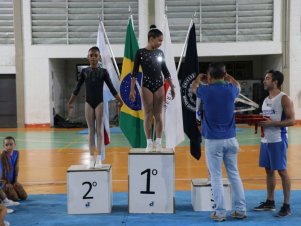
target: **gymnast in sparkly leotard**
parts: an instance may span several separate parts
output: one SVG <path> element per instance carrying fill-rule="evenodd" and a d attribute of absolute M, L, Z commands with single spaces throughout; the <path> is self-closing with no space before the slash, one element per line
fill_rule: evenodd
<path fill-rule="evenodd" d="M 143 75 L 142 86 L 147 88 L 148 89 L 153 93 L 157 91 L 160 87 L 162 87 L 164 83 L 162 75 L 162 71 L 165 79 L 169 79 L 170 75 L 165 63 L 164 59 L 164 55 L 162 51 L 160 49 L 150 50 L 143 48 L 144 49 L 139 49 L 136 54 L 132 76 L 133 78 L 137 78 L 138 71 L 139 69 L 139 65 L 141 65 L 143 73 Z"/>
<path fill-rule="evenodd" d="M 69 109 L 73 109 L 73 102 L 75 98 L 78 94 L 83 83 L 85 83 L 86 92 L 85 115 L 89 131 L 89 141 L 90 157 L 89 166 L 90 168 L 97 167 L 101 167 L 101 152 L 103 136 L 103 97 L 103 86 L 105 81 L 112 94 L 118 101 L 120 106 L 122 105 L 122 101 L 114 87 L 111 80 L 109 75 L 106 69 L 99 67 L 98 63 L 100 59 L 100 53 L 98 47 L 93 47 L 89 49 L 88 58 L 90 66 L 82 70 L 79 76 L 78 82 L 69 100 L 68 105 Z M 97 130 L 97 146 L 96 148 L 94 135 Z M 95 156 L 97 152 L 97 158 Z"/>
<path fill-rule="evenodd" d="M 162 148 L 161 141 L 162 129 L 163 131 L 162 113 L 164 98 L 165 96 L 163 84 L 164 84 L 164 79 L 167 80 L 171 88 L 172 99 L 175 95 L 174 86 L 172 82 L 170 74 L 166 66 L 163 52 L 157 48 L 159 48 L 163 40 L 163 36 L 162 32 L 153 25 L 152 25 L 150 30 L 148 34 L 148 43 L 146 47 L 138 50 L 136 54 L 132 76 L 130 98 L 133 101 L 135 101 L 135 86 L 137 78 L 139 67 L 141 65 L 143 74 L 142 85 L 141 89 L 142 95 L 142 100 L 144 112 L 144 129 L 147 140 L 147 144 L 146 151 L 150 151 L 153 150 L 153 143 L 151 135 L 152 122 L 152 118 L 155 117 L 156 145 L 156 150 L 161 152 Z M 164 76 L 163 79 L 162 72 Z"/>

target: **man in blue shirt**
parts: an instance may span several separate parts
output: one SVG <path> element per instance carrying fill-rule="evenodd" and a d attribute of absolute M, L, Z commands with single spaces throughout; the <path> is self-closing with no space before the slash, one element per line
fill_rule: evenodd
<path fill-rule="evenodd" d="M 202 133 L 205 139 L 205 145 L 207 162 L 211 178 L 211 183 L 214 201 L 215 203 L 215 211 L 211 214 L 211 218 L 216 221 L 226 221 L 226 211 L 224 201 L 224 193 L 222 179 L 222 163 L 224 162 L 228 177 L 231 184 L 234 203 L 234 211 L 231 215 L 233 218 L 242 219 L 246 218 L 246 204 L 243 186 L 237 166 L 237 157 L 239 146 L 236 138 L 234 109 L 235 105 L 235 99 L 238 95 L 240 91 L 240 84 L 231 76 L 226 73 L 224 64 L 220 63 L 214 63 L 209 66 L 208 75 L 208 85 L 202 85 L 201 83 L 202 77 L 207 75 L 200 74 L 192 84 L 192 90 L 201 100 L 203 104 L 203 110 Z"/>

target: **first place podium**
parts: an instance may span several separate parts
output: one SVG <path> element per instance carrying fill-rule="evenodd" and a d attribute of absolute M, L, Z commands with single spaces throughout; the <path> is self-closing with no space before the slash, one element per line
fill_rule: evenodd
<path fill-rule="evenodd" d="M 129 153 L 128 165 L 129 181 L 129 213 L 174 213 L 174 198 L 175 200 L 174 181 L 175 174 L 174 165 L 174 151 L 171 149 L 164 150 L 161 152 L 146 152 L 145 149 L 131 149 Z"/>
<path fill-rule="evenodd" d="M 104 165 L 100 168 L 96 168 L 90 169 L 83 165 L 72 165 L 67 171 L 67 185 L 68 207 L 68 214 L 86 214 L 107 213 L 111 213 L 112 205 L 112 180 L 111 165 Z"/>

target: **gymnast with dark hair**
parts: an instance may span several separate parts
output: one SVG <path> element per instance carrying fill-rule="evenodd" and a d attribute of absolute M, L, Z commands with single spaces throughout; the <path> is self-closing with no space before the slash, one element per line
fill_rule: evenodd
<path fill-rule="evenodd" d="M 117 100 L 121 107 L 123 103 L 116 90 L 113 85 L 107 70 L 100 67 L 98 63 L 100 60 L 100 52 L 98 47 L 94 46 L 88 50 L 88 58 L 90 65 L 89 67 L 82 69 L 78 79 L 78 82 L 68 102 L 69 109 L 73 109 L 73 102 L 75 98 L 78 94 L 83 83 L 85 83 L 86 93 L 85 111 L 85 115 L 89 131 L 89 143 L 90 155 L 89 168 L 102 167 L 101 156 L 101 152 L 103 137 L 103 90 L 104 82 L 106 83 L 109 89 L 112 94 Z M 94 136 L 96 132 L 97 136 L 97 146 L 96 148 Z M 97 156 L 95 156 L 97 152 Z"/>
<path fill-rule="evenodd" d="M 174 86 L 172 82 L 171 77 L 166 65 L 163 51 L 157 48 L 161 46 L 163 39 L 163 33 L 152 24 L 148 33 L 148 43 L 146 47 L 138 50 L 135 57 L 134 65 L 132 75 L 131 88 L 129 97 L 131 101 L 135 101 L 135 86 L 140 65 L 142 68 L 143 75 L 141 91 L 142 95 L 142 100 L 144 112 L 144 129 L 147 140 L 147 144 L 146 151 L 153 151 L 153 143 L 151 135 L 152 122 L 153 116 L 155 120 L 156 144 L 156 151 L 162 151 L 161 137 L 163 128 L 162 116 L 162 112 L 165 93 L 163 85 L 164 83 L 164 79 L 167 80 L 171 88 L 172 99 L 175 95 Z M 164 76 L 163 79 L 162 72 Z"/>

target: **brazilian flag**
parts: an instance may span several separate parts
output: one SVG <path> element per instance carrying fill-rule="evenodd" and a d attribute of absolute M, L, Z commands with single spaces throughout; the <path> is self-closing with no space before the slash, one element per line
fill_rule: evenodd
<path fill-rule="evenodd" d="M 122 99 L 124 103 L 121 109 L 119 123 L 121 129 L 127 138 L 129 142 L 133 148 L 142 148 L 146 147 L 146 138 L 144 132 L 144 128 L 143 124 L 144 118 L 144 114 L 142 108 L 142 102 L 140 93 L 140 89 L 142 80 L 142 75 L 141 71 L 139 72 L 135 88 L 136 94 L 136 98 L 135 102 L 130 101 L 129 97 L 131 82 L 131 76 L 134 64 L 134 61 L 137 50 L 139 49 L 137 40 L 134 33 L 132 17 L 130 17 L 127 28 L 126 34 L 124 55 L 120 80 L 121 81 L 120 88 L 120 94 Z"/>

